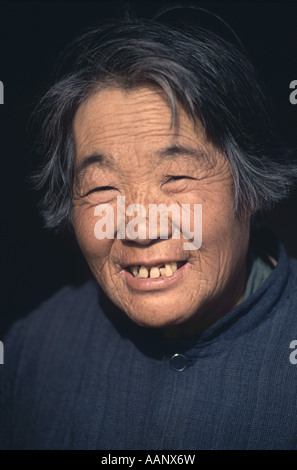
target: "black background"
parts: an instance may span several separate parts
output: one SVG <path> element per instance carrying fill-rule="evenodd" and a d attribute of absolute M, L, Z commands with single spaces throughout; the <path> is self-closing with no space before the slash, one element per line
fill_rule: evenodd
<path fill-rule="evenodd" d="M 103 18 L 118 17 L 124 2 L 95 2 L 1 2 L 0 7 L 0 79 L 4 84 L 4 105 L 0 105 L 0 122 L 2 229 L 1 251 L 3 256 L 1 282 L 3 299 L 0 320 L 0 339 L 13 320 L 28 313 L 65 284 L 82 282 L 88 276 L 88 271 L 76 246 L 69 236 L 65 235 L 59 237 L 45 230 L 37 209 L 38 195 L 31 190 L 25 178 L 34 168 L 38 159 L 34 144 L 37 128 L 36 124 L 27 124 L 40 97 L 54 81 L 57 58 L 65 45 L 89 27 L 94 26 Z M 236 31 L 249 53 L 265 84 L 271 107 L 271 115 L 278 135 L 293 148 L 297 148 L 297 106 L 289 102 L 289 83 L 297 78 L 297 3 L 220 3 L 190 2 L 208 9 L 221 16 Z M 289 254 L 297 258 L 297 196 L 296 191 L 290 199 L 276 208 L 267 220 L 267 224 L 283 241 Z M 168 2 L 139 2 L 129 2 L 137 16 L 152 17 L 158 8 Z"/>

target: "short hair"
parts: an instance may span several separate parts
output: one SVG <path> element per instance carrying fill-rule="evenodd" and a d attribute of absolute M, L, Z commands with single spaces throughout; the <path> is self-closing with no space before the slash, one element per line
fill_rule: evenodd
<path fill-rule="evenodd" d="M 159 87 L 169 103 L 174 123 L 177 116 L 178 103 L 194 121 L 200 120 L 204 127 L 207 139 L 227 157 L 234 182 L 234 212 L 239 215 L 247 212 L 254 213 L 272 208 L 274 204 L 286 197 L 297 178 L 297 164 L 289 153 L 278 148 L 269 129 L 270 125 L 264 105 L 265 101 L 258 77 L 245 52 L 214 33 L 192 24 L 187 26 L 170 25 L 161 21 L 135 18 L 126 18 L 112 21 L 85 34 L 73 42 L 70 49 L 76 58 L 70 72 L 54 84 L 41 101 L 38 116 L 42 111 L 42 144 L 44 159 L 39 169 L 33 177 L 38 190 L 44 189 L 40 206 L 46 227 L 57 229 L 72 224 L 75 152 L 72 131 L 72 124 L 76 111 L 88 98 L 101 89 L 114 86 L 127 90 L 145 86 Z"/>

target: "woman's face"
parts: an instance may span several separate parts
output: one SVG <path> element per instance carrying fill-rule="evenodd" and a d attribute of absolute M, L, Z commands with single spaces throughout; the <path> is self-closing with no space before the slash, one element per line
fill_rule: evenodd
<path fill-rule="evenodd" d="M 226 158 L 206 140 L 202 126 L 194 127 L 192 121 L 180 107 L 178 124 L 171 127 L 171 110 L 162 95 L 153 89 L 145 88 L 129 91 L 113 88 L 108 88 L 92 96 L 77 111 L 73 125 L 75 142 L 77 175 L 74 187 L 74 228 L 79 245 L 96 279 L 111 300 L 135 322 L 144 326 L 162 328 L 167 335 L 177 336 L 192 334 L 203 330 L 233 308 L 241 300 L 244 290 L 246 273 L 245 262 L 249 238 L 249 217 L 240 219 L 234 215 L 233 206 L 234 195 L 232 178 Z M 173 204 L 180 208 L 190 207 L 190 228 L 194 229 L 194 204 L 202 205 L 202 225 L 198 229 L 202 237 L 202 246 L 198 249 L 185 250 L 184 243 L 189 241 L 184 236 L 182 220 L 179 235 L 173 238 L 169 211 L 168 238 L 162 238 L 159 218 L 156 228 L 157 238 L 150 238 L 149 229 L 153 223 L 149 218 L 149 205 L 162 203 L 168 207 Z M 117 230 L 117 196 L 122 196 L 126 209 L 131 204 L 140 203 L 146 212 L 142 234 L 134 239 L 129 235 L 120 236 Z M 98 205 L 109 204 L 109 215 L 115 213 L 114 228 L 110 218 L 105 226 L 110 238 L 98 239 L 95 226 L 108 212 L 98 211 Z M 137 216 L 137 212 L 125 213 L 125 225 Z M 141 228 L 134 224 L 135 233 Z"/>

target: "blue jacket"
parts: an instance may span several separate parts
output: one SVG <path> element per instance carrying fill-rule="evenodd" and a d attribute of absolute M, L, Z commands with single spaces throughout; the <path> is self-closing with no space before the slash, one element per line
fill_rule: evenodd
<path fill-rule="evenodd" d="M 184 340 L 165 340 L 158 331 L 142 328 L 122 317 L 92 280 L 79 288 L 66 287 L 26 318 L 15 324 L 4 342 L 4 365 L 0 365 L 0 449 L 126 449 L 130 450 L 215 449 L 297 449 L 297 361 L 293 341 L 297 339 L 297 262 L 289 259 L 281 246 L 276 268 L 256 292 L 196 338 Z"/>

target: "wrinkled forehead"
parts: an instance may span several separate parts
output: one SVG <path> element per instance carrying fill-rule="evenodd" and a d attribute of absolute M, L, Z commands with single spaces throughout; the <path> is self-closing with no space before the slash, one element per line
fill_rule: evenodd
<path fill-rule="evenodd" d="M 177 108 L 177 119 L 173 120 L 172 109 L 164 95 L 153 88 L 140 88 L 127 91 L 119 88 L 107 88 L 96 93 L 80 106 L 74 118 L 73 126 L 76 156 L 76 164 L 80 163 L 85 156 L 100 153 L 109 154 L 115 157 L 119 157 L 125 152 L 129 152 L 131 159 L 134 152 L 138 155 L 156 157 L 169 155 L 168 148 L 175 148 L 175 153 L 181 153 L 183 149 L 187 149 L 187 153 L 192 154 L 196 152 L 208 154 L 214 152 L 212 145 L 206 140 L 203 126 L 198 121 L 194 123 L 181 106 Z"/>

